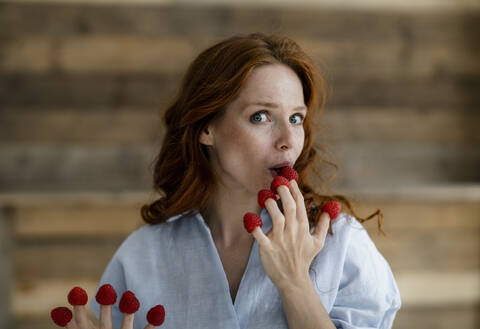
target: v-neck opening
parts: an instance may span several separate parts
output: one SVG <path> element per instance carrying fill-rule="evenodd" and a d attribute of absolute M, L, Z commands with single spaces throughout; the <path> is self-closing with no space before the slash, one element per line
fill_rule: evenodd
<path fill-rule="evenodd" d="M 212 236 L 211 231 L 200 212 L 197 212 L 197 218 L 201 223 L 205 229 L 212 247 L 216 256 L 215 261 L 223 278 L 223 286 L 224 296 L 228 302 L 237 320 L 238 328 L 242 329 L 247 328 L 251 311 L 252 313 L 249 292 L 246 286 L 248 278 L 254 258 L 258 252 L 258 243 L 255 238 L 249 254 L 247 265 L 242 275 L 235 299 L 233 301 L 230 292 L 230 288 L 226 272 L 220 257 L 219 253 Z M 264 207 L 260 213 L 263 223 L 261 230 L 265 233 L 272 227 L 272 223 L 267 211 Z"/>
<path fill-rule="evenodd" d="M 235 296 L 235 300 L 232 300 L 232 296 L 230 292 L 230 287 L 225 269 L 223 264 L 218 250 L 213 239 L 210 228 L 207 226 L 203 217 L 200 213 L 197 213 L 202 223 L 207 230 L 210 238 L 210 241 L 215 251 L 217 260 L 220 265 L 221 269 L 223 273 L 224 281 L 226 288 L 227 296 L 230 303 L 237 314 L 239 300 L 247 273 L 249 269 L 255 247 L 257 241 L 254 238 L 249 254 L 247 264 L 244 271 L 243 271 L 241 279 Z"/>

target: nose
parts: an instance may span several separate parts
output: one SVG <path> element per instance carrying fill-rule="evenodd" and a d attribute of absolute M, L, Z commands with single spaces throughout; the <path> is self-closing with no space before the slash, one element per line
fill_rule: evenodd
<path fill-rule="evenodd" d="M 278 125 L 277 130 L 278 134 L 276 135 L 278 136 L 276 140 L 276 148 L 285 151 L 292 149 L 294 141 L 294 135 L 293 128 L 290 123 L 286 123 L 288 124 L 282 124 Z"/>

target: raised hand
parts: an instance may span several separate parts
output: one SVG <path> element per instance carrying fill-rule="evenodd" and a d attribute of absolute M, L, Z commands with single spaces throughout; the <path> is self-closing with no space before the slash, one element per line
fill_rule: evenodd
<path fill-rule="evenodd" d="M 303 196 L 297 184 L 298 176 L 294 170 L 290 168 L 286 170 L 282 170 L 290 180 L 280 175 L 275 177 L 269 190 L 260 191 L 258 197 L 259 204 L 267 209 L 272 219 L 272 229 L 266 234 L 259 228 L 262 224 L 259 216 L 252 213 L 247 213 L 244 218 L 245 229 L 255 237 L 259 245 L 259 254 L 262 265 L 266 273 L 275 285 L 280 288 L 298 280 L 309 280 L 308 270 L 314 257 L 323 249 L 329 226 L 329 221 L 338 215 L 338 211 L 331 219 L 328 209 L 333 208 L 339 210 L 339 204 L 335 202 L 335 207 L 331 207 L 331 202 L 329 207 L 322 207 L 323 212 L 312 235 L 309 231 L 309 224 Z M 283 214 L 277 205 L 275 192 L 279 195 L 283 205 Z"/>

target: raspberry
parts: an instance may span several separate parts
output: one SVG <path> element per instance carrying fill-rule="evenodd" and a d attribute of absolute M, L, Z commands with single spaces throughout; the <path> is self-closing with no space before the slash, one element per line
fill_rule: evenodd
<path fill-rule="evenodd" d="M 80 287 L 76 287 L 72 288 L 68 295 L 68 302 L 73 306 L 81 305 L 85 305 L 87 303 L 88 297 L 86 291 Z"/>
<path fill-rule="evenodd" d="M 139 308 L 140 304 L 138 300 L 135 296 L 133 292 L 129 291 L 126 291 L 122 296 L 122 297 L 119 304 L 119 308 L 122 313 L 126 313 L 131 314 L 135 313 Z"/>
<path fill-rule="evenodd" d="M 156 306 L 150 309 L 147 314 L 147 320 L 151 325 L 155 326 L 159 326 L 164 323 L 165 317 L 165 310 L 163 306 L 159 304 L 159 305 Z"/>
<path fill-rule="evenodd" d="M 117 295 L 113 287 L 109 284 L 103 284 L 99 289 L 96 295 L 96 300 L 99 304 L 104 305 L 111 305 L 115 304 L 117 297 Z"/>
<path fill-rule="evenodd" d="M 286 166 L 287 167 L 283 167 L 279 175 L 285 177 L 289 182 L 293 179 L 297 181 L 295 182 L 298 182 L 298 174 L 293 168 Z"/>
<path fill-rule="evenodd" d="M 64 327 L 71 321 L 72 317 L 72 313 L 70 309 L 66 307 L 57 307 L 51 311 L 51 317 L 54 323 L 58 325 L 59 326 Z"/>
<path fill-rule="evenodd" d="M 262 227 L 262 221 L 260 217 L 257 214 L 249 212 L 244 215 L 244 226 L 248 233 L 251 233 L 257 226 Z"/>
<path fill-rule="evenodd" d="M 322 212 L 327 212 L 329 215 L 331 220 L 332 220 L 336 219 L 339 214 L 341 210 L 341 205 L 339 202 L 335 201 L 329 201 L 323 205 L 322 208 Z"/>
<path fill-rule="evenodd" d="M 289 187 L 289 181 L 284 177 L 279 175 L 274 178 L 271 184 L 270 188 L 272 192 L 276 193 L 277 189 L 280 185 L 287 185 L 285 186 Z"/>
<path fill-rule="evenodd" d="M 258 201 L 259 205 L 263 208 L 265 208 L 265 201 L 269 198 L 271 198 L 275 200 L 276 202 L 277 198 L 276 195 L 271 190 L 267 190 L 265 189 L 258 192 Z"/>

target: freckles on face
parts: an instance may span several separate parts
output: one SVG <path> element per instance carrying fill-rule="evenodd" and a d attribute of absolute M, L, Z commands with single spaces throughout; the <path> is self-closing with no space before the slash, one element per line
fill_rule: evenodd
<path fill-rule="evenodd" d="M 223 176 L 222 181 L 229 184 L 232 188 L 243 187 L 254 193 L 270 184 L 272 177 L 268 167 L 280 162 L 287 161 L 295 162 L 301 152 L 304 142 L 303 120 L 306 114 L 301 81 L 293 70 L 283 65 L 267 65 L 255 69 L 247 79 L 245 84 L 237 99 L 228 105 L 223 117 L 215 127 L 215 144 L 214 149 L 219 171 Z"/>
<path fill-rule="evenodd" d="M 250 177 L 252 181 L 255 181 L 255 177 L 251 177 L 256 170 L 268 149 L 266 141 L 260 130 L 250 127 L 238 118 L 231 118 L 231 120 L 223 123 L 222 128 L 219 132 L 221 134 L 217 144 L 217 155 L 218 161 L 224 172 L 229 175 L 232 179 L 241 181 L 246 180 Z"/>

